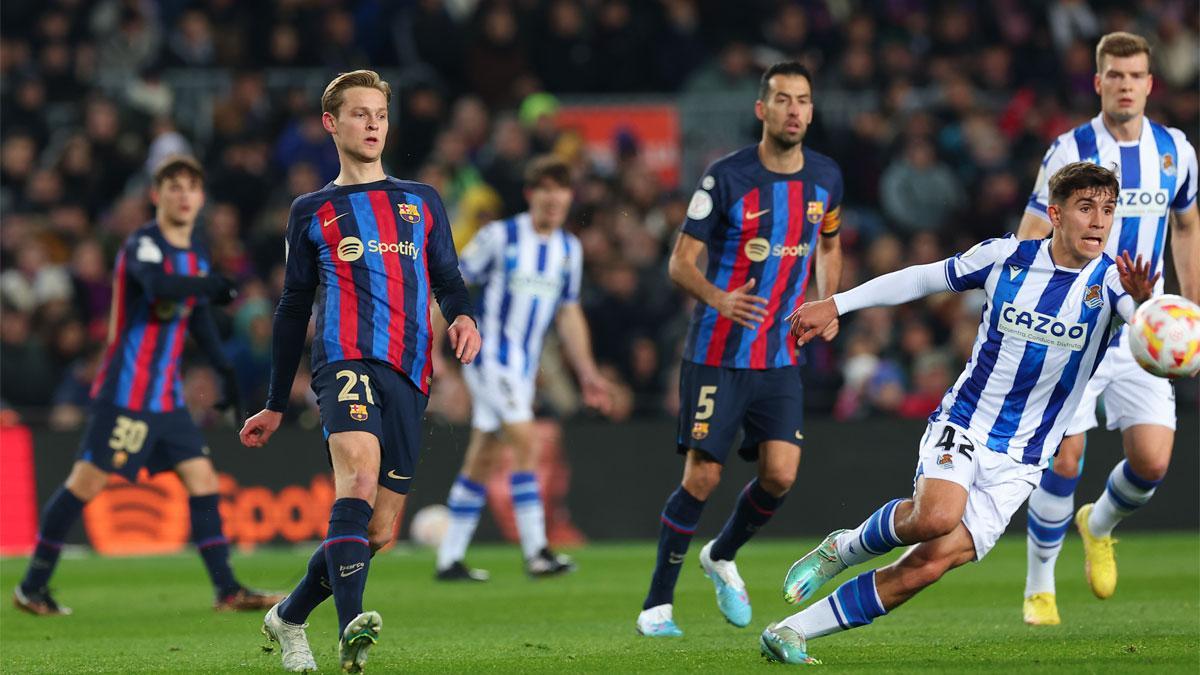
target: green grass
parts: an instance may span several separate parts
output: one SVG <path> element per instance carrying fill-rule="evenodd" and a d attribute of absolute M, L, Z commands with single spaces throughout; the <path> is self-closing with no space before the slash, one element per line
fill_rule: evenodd
<path fill-rule="evenodd" d="M 751 627 L 735 630 L 716 611 L 711 585 L 698 571 L 694 548 L 680 580 L 675 617 L 687 635 L 681 639 L 650 640 L 635 635 L 633 625 L 650 573 L 654 549 L 650 543 L 595 545 L 576 552 L 581 570 L 568 578 L 532 582 L 521 575 L 515 546 L 478 546 L 471 551 L 471 563 L 492 570 L 494 580 L 484 585 L 439 585 L 432 581 L 432 553 L 397 550 L 374 559 L 366 605 L 384 616 L 383 636 L 369 663 L 370 672 L 569 671 L 613 672 L 705 670 L 719 672 L 773 668 L 758 655 L 757 636 L 763 625 L 791 613 L 780 597 L 779 583 L 790 562 L 816 542 L 759 541 L 750 543 L 738 558 L 756 610 Z M 1025 555 L 1024 538 L 1006 537 L 983 563 L 966 566 L 872 626 L 815 641 L 809 649 L 833 672 L 1024 671 L 1117 673 L 1136 668 L 1195 673 L 1200 667 L 1200 538 L 1193 533 L 1129 535 L 1118 545 L 1122 577 L 1117 595 L 1104 603 L 1093 598 L 1083 582 L 1079 541 L 1070 539 L 1060 562 L 1059 603 L 1064 626 L 1034 629 L 1020 622 Z M 4 672 L 278 672 L 278 650 L 266 651 L 258 614 L 214 614 L 209 608 L 210 597 L 198 558 L 192 555 L 141 559 L 65 559 L 55 580 L 60 599 L 75 609 L 73 617 L 34 618 L 9 607 L 0 608 L 0 670 Z M 265 587 L 287 587 L 298 578 L 308 552 L 275 550 L 235 557 L 236 568 L 244 582 Z M 326 602 L 311 618 L 310 638 L 323 672 L 336 672 L 333 602 Z M 6 591 L 16 585 L 25 560 L 0 561 L 0 578 Z"/>

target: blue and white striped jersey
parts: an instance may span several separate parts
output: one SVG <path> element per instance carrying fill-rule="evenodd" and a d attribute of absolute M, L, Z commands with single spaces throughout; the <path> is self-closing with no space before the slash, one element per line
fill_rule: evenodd
<path fill-rule="evenodd" d="M 1151 274 L 1159 271 L 1166 242 L 1167 218 L 1169 210 L 1181 212 L 1191 207 L 1197 199 L 1197 158 L 1195 150 L 1181 130 L 1157 124 L 1144 117 L 1142 134 L 1138 141 L 1125 143 L 1115 140 L 1099 116 L 1058 137 L 1046 154 L 1026 211 L 1047 219 L 1048 183 L 1051 176 L 1066 164 L 1078 161 L 1089 161 L 1114 170 L 1118 175 L 1121 187 L 1115 221 L 1105 253 L 1114 259 L 1126 250 L 1133 259 L 1139 254 L 1151 262 Z M 1163 289 L 1160 277 L 1158 293 Z"/>
<path fill-rule="evenodd" d="M 482 285 L 476 314 L 483 343 L 480 354 L 474 363 L 479 367 L 499 368 L 519 378 L 532 378 L 536 372 L 544 336 L 560 305 L 578 301 L 582 274 L 582 249 L 578 238 L 560 228 L 547 235 L 538 234 L 528 213 L 522 213 L 506 220 L 493 222 L 480 229 L 460 255 L 460 267 L 465 281 L 471 285 Z"/>
<path fill-rule="evenodd" d="M 1010 237 L 989 240 L 945 261 L 946 282 L 953 291 L 983 288 L 987 297 L 972 355 L 962 374 L 930 417 L 931 421 L 948 421 L 970 431 L 995 451 L 1004 452 L 1021 463 L 1044 465 L 1056 450 L 1087 383 L 1105 353 L 1114 326 L 1131 314 L 1135 303 L 1121 287 L 1114 259 L 1104 254 L 1079 270 L 1057 266 L 1050 255 L 1050 240 L 1020 240 Z"/>

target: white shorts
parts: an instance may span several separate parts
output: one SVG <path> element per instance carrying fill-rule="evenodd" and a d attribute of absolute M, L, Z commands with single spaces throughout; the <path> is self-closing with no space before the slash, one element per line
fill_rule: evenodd
<path fill-rule="evenodd" d="M 1104 358 L 1087 384 L 1082 398 L 1066 430 L 1066 436 L 1078 435 L 1098 426 L 1096 411 L 1097 398 L 1103 396 L 1107 430 L 1124 430 L 1134 425 L 1149 424 L 1175 429 L 1176 423 L 1174 386 L 1167 379 L 1154 376 L 1142 369 L 1134 359 L 1128 345 L 1128 330 L 1123 330 L 1117 343 L 1109 348 Z"/>
<path fill-rule="evenodd" d="M 465 381 L 472 396 L 472 427 L 485 432 L 497 431 L 503 424 L 511 424 L 533 420 L 533 409 L 534 383 L 532 379 L 517 377 L 500 369 L 481 364 L 468 366 L 462 369 Z"/>
<path fill-rule="evenodd" d="M 1013 514 L 1027 499 L 1040 480 L 1044 467 L 1021 463 L 1004 453 L 994 451 L 956 425 L 944 422 L 935 422 L 928 426 L 920 445 L 917 476 L 952 481 L 967 489 L 968 499 L 962 521 L 973 539 L 977 561 L 983 559 L 1006 529 Z"/>

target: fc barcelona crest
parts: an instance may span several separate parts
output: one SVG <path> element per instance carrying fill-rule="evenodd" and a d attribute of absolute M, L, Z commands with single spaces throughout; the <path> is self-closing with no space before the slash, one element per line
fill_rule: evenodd
<path fill-rule="evenodd" d="M 368 410 L 366 406 L 361 404 L 350 404 L 349 409 L 349 413 L 351 418 L 357 421 L 365 421 L 368 417 Z"/>
<path fill-rule="evenodd" d="M 405 221 L 411 224 L 415 224 L 421 221 L 421 214 L 417 205 L 406 203 L 399 203 L 397 206 L 400 217 Z"/>
<path fill-rule="evenodd" d="M 808 201 L 806 215 L 808 221 L 813 224 L 818 224 L 824 219 L 825 211 L 825 206 L 823 201 Z"/>
<path fill-rule="evenodd" d="M 707 422 L 695 422 L 693 426 L 691 434 L 693 439 L 698 440 L 702 440 L 707 437 L 708 434 L 709 426 Z"/>

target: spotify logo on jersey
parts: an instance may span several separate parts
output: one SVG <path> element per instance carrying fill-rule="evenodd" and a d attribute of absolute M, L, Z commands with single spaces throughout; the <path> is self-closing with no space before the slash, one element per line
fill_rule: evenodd
<path fill-rule="evenodd" d="M 364 246 L 362 241 L 356 237 L 350 236 L 342 239 L 337 246 L 337 254 L 339 259 L 345 262 L 352 262 L 361 258 L 364 251 Z"/>
<path fill-rule="evenodd" d="M 747 258 L 754 262 L 761 262 L 767 259 L 770 253 L 771 248 L 769 240 L 761 237 L 757 237 L 749 240 L 745 245 L 744 252 Z"/>

